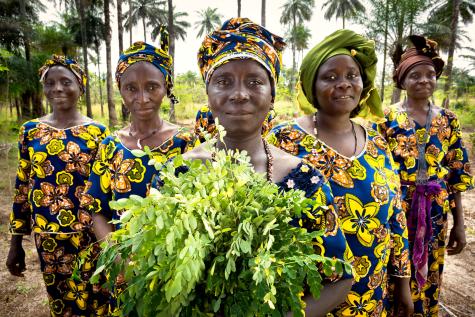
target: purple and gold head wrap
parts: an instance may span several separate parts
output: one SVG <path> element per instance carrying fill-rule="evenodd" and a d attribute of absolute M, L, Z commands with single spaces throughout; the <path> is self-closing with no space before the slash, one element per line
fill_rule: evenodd
<path fill-rule="evenodd" d="M 282 38 L 269 32 L 268 30 L 246 18 L 233 18 L 225 21 L 221 28 L 207 35 L 203 41 L 198 53 L 198 63 L 203 80 L 207 86 L 215 69 L 231 60 L 240 59 L 251 59 L 256 61 L 264 67 L 268 72 L 270 76 L 272 84 L 272 96 L 275 97 L 275 87 L 280 73 L 282 62 L 282 51 L 286 45 Z"/>
<path fill-rule="evenodd" d="M 53 54 L 51 59 L 48 59 L 45 63 L 39 70 L 40 82 L 44 82 L 46 75 L 50 69 L 54 66 L 62 66 L 68 69 L 74 74 L 77 79 L 82 93 L 84 93 L 86 88 L 87 78 L 86 74 L 77 62 L 73 59 L 66 58 L 65 56 Z"/>
<path fill-rule="evenodd" d="M 421 65 L 430 65 L 434 67 L 437 80 L 443 72 L 444 62 L 438 53 L 438 43 L 434 41 L 418 35 L 412 35 L 408 37 L 414 46 L 407 49 L 402 55 L 397 67 L 394 72 L 393 79 L 398 89 L 404 89 L 402 85 L 407 75 L 412 68 Z"/>
<path fill-rule="evenodd" d="M 165 26 L 160 27 L 160 48 L 155 47 L 147 43 L 141 41 L 133 43 L 132 46 L 125 50 L 120 56 L 116 70 L 115 76 L 117 84 L 120 89 L 120 81 L 123 74 L 131 65 L 137 62 L 149 62 L 159 69 L 164 76 L 167 90 L 167 95 L 172 103 L 177 104 L 178 100 L 173 93 L 172 64 L 173 59 L 171 55 L 169 55 L 169 35 Z"/>

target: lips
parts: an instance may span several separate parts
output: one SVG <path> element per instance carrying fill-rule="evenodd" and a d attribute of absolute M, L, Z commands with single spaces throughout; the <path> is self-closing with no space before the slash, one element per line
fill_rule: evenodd
<path fill-rule="evenodd" d="M 345 95 L 343 96 L 338 96 L 333 99 L 335 100 L 350 100 L 354 99 L 353 96 Z"/>

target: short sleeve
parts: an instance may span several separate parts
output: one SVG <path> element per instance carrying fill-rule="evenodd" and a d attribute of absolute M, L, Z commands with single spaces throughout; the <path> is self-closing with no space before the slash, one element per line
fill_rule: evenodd
<path fill-rule="evenodd" d="M 450 135 L 448 151 L 446 157 L 446 164 L 450 171 L 448 181 L 449 189 L 453 192 L 462 192 L 474 188 L 474 181 L 472 176 L 470 173 L 470 166 L 466 149 L 463 144 L 459 120 L 455 116 L 454 114 L 449 114 L 449 123 L 451 131 Z"/>

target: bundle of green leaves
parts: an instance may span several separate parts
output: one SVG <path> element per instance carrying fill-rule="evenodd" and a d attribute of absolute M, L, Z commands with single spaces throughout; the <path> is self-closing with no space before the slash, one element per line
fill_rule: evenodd
<path fill-rule="evenodd" d="M 350 268 L 346 264 L 315 254 L 313 246 L 313 240 L 324 233 L 320 231 L 309 232 L 305 229 L 292 226 L 289 221 L 319 207 L 300 190 L 281 191 L 278 186 L 267 181 L 264 176 L 255 172 L 245 152 L 217 151 L 213 161 L 185 161 L 179 156 L 172 162 L 162 167 L 160 177 L 163 184 L 159 190 L 152 188 L 148 197 L 133 196 L 110 203 L 112 207 L 124 211 L 119 222 L 121 228 L 113 233 L 103 245 L 103 249 L 93 281 L 102 272 L 108 275 L 111 289 L 119 274 L 123 274 L 128 285 L 118 298 L 124 315 L 136 314 L 140 316 L 211 316 L 215 313 L 226 316 L 281 316 L 292 310 L 295 316 L 302 316 L 305 305 L 302 299 L 304 292 L 309 292 L 317 299 L 322 288 L 322 278 L 318 268 L 324 268 L 324 275 L 330 275 Z M 176 170 L 188 170 L 179 174 Z"/>

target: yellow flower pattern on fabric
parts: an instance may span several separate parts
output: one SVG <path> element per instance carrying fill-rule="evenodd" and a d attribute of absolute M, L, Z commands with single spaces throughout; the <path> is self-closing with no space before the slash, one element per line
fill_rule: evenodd
<path fill-rule="evenodd" d="M 32 172 L 39 178 L 44 178 L 47 176 L 51 175 L 54 169 L 49 160 L 47 160 L 47 153 L 43 152 L 35 152 L 33 148 L 30 147 L 28 150 L 29 152 L 32 169 Z"/>
<path fill-rule="evenodd" d="M 360 243 L 363 245 L 368 247 L 372 245 L 374 238 L 372 231 L 380 226 L 380 222 L 376 217 L 379 210 L 379 203 L 373 202 L 363 205 L 359 198 L 348 193 L 345 197 L 345 203 L 347 207 L 349 215 L 341 220 L 341 227 L 344 232 L 350 234 L 356 234 Z"/>
<path fill-rule="evenodd" d="M 53 139 L 46 145 L 47 153 L 50 155 L 56 155 L 58 154 L 65 149 L 65 147 L 63 141 L 57 139 Z"/>
<path fill-rule="evenodd" d="M 75 301 L 79 308 L 85 310 L 86 308 L 87 300 L 89 295 L 87 291 L 86 290 L 86 284 L 84 283 L 77 283 L 73 280 L 72 279 L 68 279 L 66 283 L 69 289 L 64 298 L 66 300 L 70 300 Z"/>
<path fill-rule="evenodd" d="M 17 171 L 17 176 L 20 181 L 25 182 L 28 180 L 30 172 L 30 166 L 31 166 L 28 160 L 20 159 Z"/>
<path fill-rule="evenodd" d="M 350 305 L 340 312 L 342 316 L 363 317 L 367 317 L 376 307 L 377 301 L 371 299 L 373 295 L 374 291 L 370 290 L 360 296 L 358 293 L 351 291 L 350 292 L 347 297 L 347 303 Z"/>
<path fill-rule="evenodd" d="M 33 227 L 33 231 L 38 233 L 45 232 L 58 232 L 60 226 L 56 223 L 52 222 L 48 222 L 48 220 L 44 216 L 37 214 L 35 220 L 35 226 Z"/>

